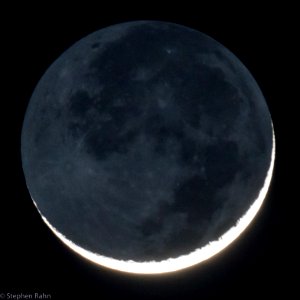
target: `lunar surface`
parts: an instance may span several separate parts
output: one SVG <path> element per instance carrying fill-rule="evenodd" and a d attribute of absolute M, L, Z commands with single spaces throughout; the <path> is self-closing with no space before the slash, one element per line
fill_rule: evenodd
<path fill-rule="evenodd" d="M 275 147 L 271 116 L 259 87 L 245 66 L 226 48 L 203 33 L 175 24 L 153 21 L 140 21 L 115 25 L 90 34 L 65 51 L 47 70 L 35 89 L 27 109 L 22 130 L 22 161 L 27 187 L 44 221 L 59 238 L 73 250 L 90 260 L 107 267 L 128 272 L 145 273 L 158 273 L 178 270 L 200 262 L 216 254 L 237 238 L 253 219 L 265 198 L 270 182 L 274 163 Z"/>

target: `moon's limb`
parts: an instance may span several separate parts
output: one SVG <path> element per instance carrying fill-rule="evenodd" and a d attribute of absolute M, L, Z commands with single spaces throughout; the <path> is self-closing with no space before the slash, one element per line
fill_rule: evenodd
<path fill-rule="evenodd" d="M 212 257 L 220 252 L 237 239 L 250 224 L 255 217 L 262 205 L 267 194 L 271 181 L 274 167 L 275 155 L 275 139 L 274 130 L 272 130 L 273 137 L 272 142 L 272 154 L 269 169 L 263 186 L 257 198 L 247 211 L 237 222 L 235 226 L 231 228 L 216 240 L 209 242 L 207 245 L 188 254 L 180 256 L 176 258 L 170 258 L 166 260 L 158 261 L 152 261 L 138 262 L 131 260 L 125 261 L 103 256 L 84 249 L 68 239 L 55 228 L 49 222 L 38 210 L 43 220 L 52 231 L 61 241 L 75 252 L 86 259 L 98 265 L 124 272 L 142 274 L 156 274 L 172 272 L 187 268 L 200 263 Z M 38 208 L 33 198 L 34 205 Z"/>

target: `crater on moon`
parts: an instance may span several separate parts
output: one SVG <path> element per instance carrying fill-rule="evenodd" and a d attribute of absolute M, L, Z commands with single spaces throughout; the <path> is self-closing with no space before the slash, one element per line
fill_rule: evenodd
<path fill-rule="evenodd" d="M 28 189 L 41 214 L 57 231 L 75 244 L 91 252 L 118 260 L 132 260 L 137 262 L 160 261 L 188 254 L 216 240 L 236 224 L 254 202 L 263 186 L 270 166 L 273 145 L 271 118 L 262 93 L 250 73 L 234 55 L 219 43 L 202 33 L 179 25 L 161 22 L 142 21 L 116 25 L 98 31 L 77 42 L 59 57 L 46 72 L 36 87 L 27 109 L 22 132 L 22 162 Z"/>

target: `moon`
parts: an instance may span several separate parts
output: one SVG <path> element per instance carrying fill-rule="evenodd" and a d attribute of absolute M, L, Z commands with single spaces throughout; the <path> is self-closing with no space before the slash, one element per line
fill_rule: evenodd
<path fill-rule="evenodd" d="M 275 140 L 271 117 L 264 97 L 254 78 L 238 58 L 222 45 L 203 33 L 177 24 L 155 21 L 136 21 L 111 26 L 95 32 L 80 40 L 63 53 L 49 68 L 39 81 L 30 100 L 24 119 L 21 141 L 22 164 L 28 190 L 43 220 L 58 238 L 71 249 L 83 257 L 99 265 L 124 272 L 150 274 L 177 271 L 205 261 L 220 252 L 240 236 L 257 214 L 266 196 L 272 177 L 275 154 Z"/>

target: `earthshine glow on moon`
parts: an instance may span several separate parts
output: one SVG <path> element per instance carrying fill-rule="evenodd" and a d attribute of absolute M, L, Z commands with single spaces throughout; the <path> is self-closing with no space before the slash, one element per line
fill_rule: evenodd
<path fill-rule="evenodd" d="M 186 255 L 161 261 L 136 262 L 131 260 L 127 261 L 118 260 L 108 257 L 102 256 L 96 253 L 91 252 L 77 245 L 68 239 L 54 228 L 43 215 L 39 212 L 43 220 L 56 236 L 67 246 L 75 252 L 86 259 L 100 266 L 128 273 L 147 274 L 158 274 L 178 271 L 198 264 L 216 255 L 237 239 L 250 224 L 255 217 L 262 205 L 267 194 L 270 185 L 273 172 L 275 157 L 275 136 L 273 130 L 273 140 L 272 155 L 269 169 L 263 186 L 257 198 L 246 213 L 246 214 L 239 219 L 236 225 L 223 234 L 218 240 L 212 241 L 209 244 Z M 34 205 L 38 208 L 33 199 Z"/>
<path fill-rule="evenodd" d="M 63 243 L 81 256 L 98 265 L 125 272 L 147 274 L 172 272 L 192 266 L 213 257 L 240 236 L 257 214 L 267 193 L 273 172 L 275 153 L 275 138 L 270 114 L 262 92 L 247 68 L 224 46 L 201 32 L 176 24 L 153 21 L 138 21 L 114 25 L 92 33 L 69 48 L 51 65 L 37 85 L 29 102 L 23 125 L 21 141 L 22 165 L 28 190 L 44 222 Z"/>

